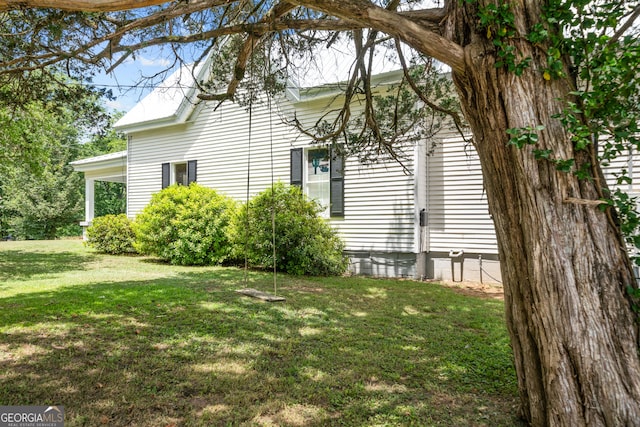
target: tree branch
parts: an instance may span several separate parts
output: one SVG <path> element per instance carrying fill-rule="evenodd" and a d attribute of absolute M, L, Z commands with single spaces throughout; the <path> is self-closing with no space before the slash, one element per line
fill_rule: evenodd
<path fill-rule="evenodd" d="M 332 15 L 350 22 L 358 23 L 362 27 L 371 27 L 401 39 L 406 43 L 420 51 L 450 66 L 458 73 L 464 73 L 464 61 L 463 48 L 438 34 L 433 26 L 426 28 L 425 23 L 432 25 L 437 24 L 444 16 L 444 9 L 426 9 L 421 11 L 400 13 L 384 9 L 364 0 L 353 0 L 346 2 L 339 0 L 294 0 L 292 4 L 306 7 Z M 163 4 L 166 1 L 156 0 L 68 0 L 61 1 L 49 0 L 0 0 L 0 11 L 24 8 L 53 8 L 68 11 L 77 11 L 98 12 L 127 10 Z M 226 1 L 192 0 L 188 2 L 173 3 L 174 8 L 186 11 L 188 9 L 201 10 L 230 3 Z M 141 22 L 136 19 L 132 24 Z M 138 28 L 144 28 L 139 25 L 134 25 Z"/>
<path fill-rule="evenodd" d="M 255 46 L 263 41 L 267 33 L 266 31 L 261 34 L 249 34 L 246 39 L 237 57 L 235 66 L 233 76 L 227 87 L 227 99 L 232 99 L 241 81 L 244 77 L 247 63 L 253 53 Z M 284 1 L 276 4 L 263 18 L 262 21 L 267 24 L 275 23 L 283 16 L 289 13 L 296 5 Z M 197 96 L 201 99 L 206 99 L 204 93 Z"/>
<path fill-rule="evenodd" d="M 0 0 L 0 11 L 4 11 L 13 9 L 32 8 L 53 8 L 66 11 L 75 11 L 98 12 L 117 11 L 128 10 L 158 5 L 166 2 L 166 0 L 64 0 L 60 1 L 56 0 Z"/>
<path fill-rule="evenodd" d="M 610 46 L 618 41 L 621 36 L 631 27 L 640 14 L 640 3 L 633 11 L 625 23 L 618 30 L 607 43 L 607 46 Z"/>
<path fill-rule="evenodd" d="M 409 74 L 409 70 L 406 61 L 402 52 L 399 40 L 396 37 L 395 41 L 399 59 L 402 67 L 404 76 L 410 86 L 414 92 L 420 99 L 423 103 L 433 110 L 448 115 L 452 118 L 457 129 L 466 141 L 462 128 L 463 129 L 464 125 L 459 113 L 454 110 L 444 108 L 431 101 L 416 84 Z"/>
<path fill-rule="evenodd" d="M 417 50 L 438 60 L 450 66 L 456 73 L 465 74 L 464 52 L 461 46 L 432 31 L 428 30 L 418 23 L 397 13 L 377 6 L 365 0 L 351 0 L 347 2 L 340 0 L 290 0 L 297 4 L 341 18 L 357 22 L 366 27 L 370 27 L 399 38 Z"/>

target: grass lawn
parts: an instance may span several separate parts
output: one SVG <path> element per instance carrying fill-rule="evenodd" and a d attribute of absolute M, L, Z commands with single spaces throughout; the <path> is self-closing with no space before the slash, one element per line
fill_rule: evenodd
<path fill-rule="evenodd" d="M 237 294 L 235 290 L 245 286 L 243 270 L 216 267 L 194 268 L 165 265 L 143 257 L 117 257 L 98 254 L 84 247 L 80 241 L 0 242 L 0 405 L 64 405 L 67 426 L 326 426 L 516 426 L 517 389 L 501 300 L 464 296 L 449 288 L 430 283 L 358 278 L 316 278 L 278 277 L 279 293 L 288 299 L 283 303 L 267 303 Z M 247 286 L 271 292 L 272 275 L 250 271 Z"/>

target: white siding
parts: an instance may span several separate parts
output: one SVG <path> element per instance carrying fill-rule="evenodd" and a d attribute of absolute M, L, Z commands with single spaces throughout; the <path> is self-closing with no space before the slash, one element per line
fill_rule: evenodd
<path fill-rule="evenodd" d="M 241 201 L 246 200 L 247 182 L 247 167 L 250 154 L 250 196 L 254 195 L 270 185 L 272 166 L 274 179 L 289 183 L 290 149 L 310 146 L 310 139 L 301 135 L 292 127 L 283 123 L 281 119 L 294 108 L 289 104 L 273 105 L 271 115 L 266 103 L 253 106 L 251 137 L 249 139 L 249 113 L 245 108 L 226 102 L 214 111 L 215 102 L 201 108 L 193 121 L 186 124 L 132 134 L 129 147 L 128 215 L 135 216 L 149 202 L 151 195 L 161 190 L 161 163 L 194 160 L 198 160 L 197 183 L 213 188 Z M 394 161 L 367 166 L 361 165 L 356 159 L 350 158 L 345 161 L 345 217 L 337 219 L 331 218 L 331 224 L 340 232 L 349 251 L 414 252 L 414 178 L 405 174 L 402 167 Z M 297 119 L 314 123 L 327 108 L 320 100 L 304 105 L 296 105 Z M 412 156 L 405 165 L 411 169 L 413 162 Z M 270 153 L 271 141 L 273 141 L 273 166 Z"/>
<path fill-rule="evenodd" d="M 627 184 L 625 183 L 619 186 L 621 190 L 633 195 L 636 196 L 640 195 L 640 156 L 636 150 L 619 156 L 611 161 L 603 162 L 603 170 L 607 182 L 610 188 L 616 188 L 616 175 L 620 176 L 623 169 L 627 171 L 627 176 L 633 179 L 632 184 Z"/>
<path fill-rule="evenodd" d="M 445 252 L 462 249 L 466 252 L 497 254 L 497 247 L 493 223 L 488 211 L 487 199 L 483 187 L 482 174 L 478 157 L 472 145 L 465 142 L 461 136 L 452 132 L 443 135 L 434 152 L 428 159 L 428 206 L 429 252 Z"/>
<path fill-rule="evenodd" d="M 438 144 L 434 153 L 428 160 L 428 177 L 429 247 L 430 252 L 447 252 L 453 249 L 463 249 L 467 252 L 476 252 L 485 254 L 497 254 L 497 245 L 492 221 L 489 214 L 486 196 L 483 187 L 482 175 L 478 157 L 472 145 L 466 143 L 457 133 L 441 134 L 442 142 Z M 614 174 L 619 174 L 622 169 L 626 169 L 628 176 L 635 178 L 632 185 L 621 185 L 620 188 L 634 195 L 640 195 L 640 182 L 637 178 L 640 172 L 640 156 L 635 153 L 621 156 L 603 167 L 604 174 L 610 187 L 614 189 L 616 179 Z"/>

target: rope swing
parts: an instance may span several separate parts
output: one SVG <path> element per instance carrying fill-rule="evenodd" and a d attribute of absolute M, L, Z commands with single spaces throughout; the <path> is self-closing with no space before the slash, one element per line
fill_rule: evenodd
<path fill-rule="evenodd" d="M 253 103 L 255 94 L 255 90 L 252 85 L 249 89 L 249 120 L 248 139 L 247 162 L 246 195 L 245 194 L 246 217 L 244 251 L 245 258 L 244 271 L 244 280 L 245 288 L 237 291 L 239 293 L 269 302 L 285 301 L 285 298 L 277 295 L 277 269 L 275 225 L 275 195 L 273 145 L 273 132 L 272 109 L 271 97 L 267 96 L 267 107 L 269 115 L 269 133 L 270 155 L 271 191 L 272 200 L 271 207 L 271 213 L 273 261 L 273 294 L 264 292 L 251 288 L 247 288 L 248 282 L 248 254 L 250 211 L 250 206 L 251 154 L 252 131 L 253 119 Z M 254 72 L 254 60 L 253 49 L 251 53 L 250 80 L 253 83 L 255 77 Z"/>

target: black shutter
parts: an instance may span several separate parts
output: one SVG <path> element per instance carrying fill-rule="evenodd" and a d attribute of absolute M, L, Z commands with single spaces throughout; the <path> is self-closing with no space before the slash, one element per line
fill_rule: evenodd
<path fill-rule="evenodd" d="M 187 168 L 187 185 L 191 184 L 192 182 L 196 182 L 197 178 L 197 160 L 190 160 L 192 161 L 188 161 Z"/>
<path fill-rule="evenodd" d="M 170 163 L 163 163 L 162 166 L 162 187 L 163 189 L 169 186 L 170 184 Z"/>
<path fill-rule="evenodd" d="M 303 181 L 303 148 L 290 149 L 290 184 L 295 186 L 302 187 Z"/>
<path fill-rule="evenodd" d="M 344 156 L 341 147 L 331 147 L 330 174 L 330 217 L 344 217 Z"/>

